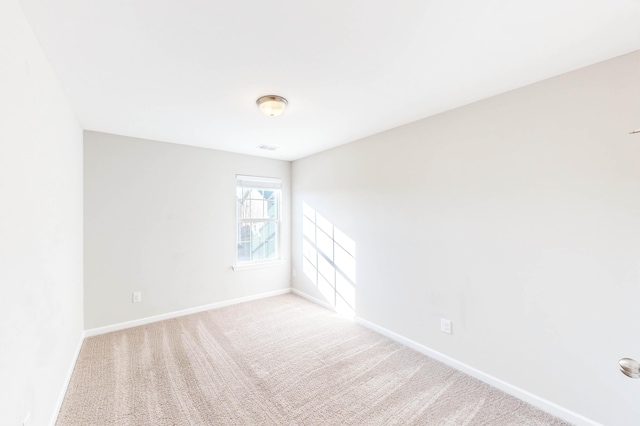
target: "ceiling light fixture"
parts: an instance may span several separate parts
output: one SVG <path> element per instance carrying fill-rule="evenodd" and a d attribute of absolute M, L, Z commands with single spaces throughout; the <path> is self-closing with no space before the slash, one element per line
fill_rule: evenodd
<path fill-rule="evenodd" d="M 262 113 L 268 116 L 272 117 L 280 115 L 285 109 L 289 102 L 284 98 L 280 96 L 274 95 L 267 95 L 259 98 L 256 102 Z"/>

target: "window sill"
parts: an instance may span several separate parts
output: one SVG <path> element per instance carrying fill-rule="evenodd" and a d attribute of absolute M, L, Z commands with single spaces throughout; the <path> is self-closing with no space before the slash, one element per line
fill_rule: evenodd
<path fill-rule="evenodd" d="M 239 271 L 246 270 L 263 268 L 281 265 L 284 264 L 284 260 L 279 259 L 277 260 L 268 261 L 260 262 L 252 262 L 236 264 L 231 267 L 233 271 Z"/>

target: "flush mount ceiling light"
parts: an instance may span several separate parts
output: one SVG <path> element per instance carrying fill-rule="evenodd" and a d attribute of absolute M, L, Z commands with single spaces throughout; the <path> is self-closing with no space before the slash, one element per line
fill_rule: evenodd
<path fill-rule="evenodd" d="M 619 362 L 621 372 L 627 376 L 631 378 L 640 378 L 640 363 L 634 359 L 626 358 L 622 358 Z"/>
<path fill-rule="evenodd" d="M 259 98 L 256 102 L 262 113 L 268 116 L 272 117 L 280 115 L 285 109 L 289 102 L 284 98 L 280 96 L 272 95 L 268 95 Z"/>

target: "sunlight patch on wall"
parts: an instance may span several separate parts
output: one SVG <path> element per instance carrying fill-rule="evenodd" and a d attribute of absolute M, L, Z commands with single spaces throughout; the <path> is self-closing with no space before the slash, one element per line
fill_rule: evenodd
<path fill-rule="evenodd" d="M 349 314 L 355 314 L 356 251 L 355 242 L 307 204 L 303 202 L 303 271 L 310 281 L 315 285 L 330 304 L 335 307 L 338 312 Z"/>

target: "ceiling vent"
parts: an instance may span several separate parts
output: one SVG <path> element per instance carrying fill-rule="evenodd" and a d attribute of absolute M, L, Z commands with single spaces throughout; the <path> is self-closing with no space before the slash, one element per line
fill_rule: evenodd
<path fill-rule="evenodd" d="M 276 146 L 262 145 L 261 145 L 257 148 L 269 151 L 274 151 L 280 148 Z"/>

